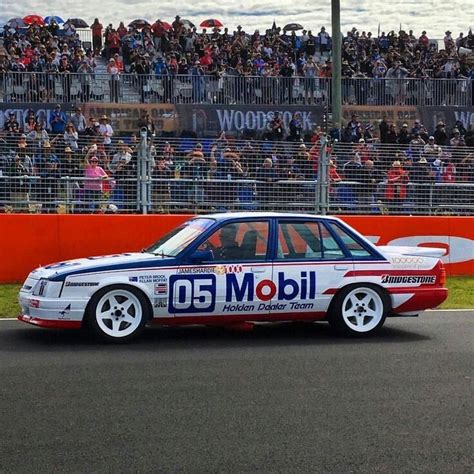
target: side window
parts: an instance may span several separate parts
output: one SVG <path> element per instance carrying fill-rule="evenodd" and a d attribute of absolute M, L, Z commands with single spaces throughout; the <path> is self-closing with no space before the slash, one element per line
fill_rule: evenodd
<path fill-rule="evenodd" d="M 265 221 L 261 222 L 252 222 L 230 223 L 223 226 L 214 232 L 204 243 L 200 245 L 199 250 L 212 250 L 214 255 L 214 261 L 232 261 L 236 262 L 245 261 L 261 261 L 266 259 L 268 243 L 269 223 Z"/>
<path fill-rule="evenodd" d="M 277 259 L 282 260 L 288 259 L 295 260 L 304 260 L 345 258 L 345 256 L 337 242 L 331 235 L 326 228 L 322 227 L 316 222 L 280 222 L 278 229 L 278 248 Z"/>
<path fill-rule="evenodd" d="M 349 252 L 353 258 L 361 258 L 368 257 L 372 256 L 372 253 L 364 247 L 341 227 L 338 225 L 333 223 L 329 223 L 326 225 L 330 226 L 333 231 L 340 239 L 344 244 L 346 248 Z"/>

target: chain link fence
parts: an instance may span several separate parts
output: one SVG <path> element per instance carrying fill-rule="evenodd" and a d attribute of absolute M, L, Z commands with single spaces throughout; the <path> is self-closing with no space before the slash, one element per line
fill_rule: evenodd
<path fill-rule="evenodd" d="M 405 145 L 383 145 L 377 142 L 341 143 L 327 143 L 324 134 L 313 142 L 241 140 L 223 135 L 213 139 L 149 137 L 144 130 L 141 136 L 116 140 L 104 145 L 99 138 L 80 136 L 75 142 L 65 141 L 63 136 L 32 139 L 24 136 L 6 137 L 0 140 L 0 209 L 4 212 L 53 213 L 83 213 L 106 212 L 135 213 L 194 213 L 245 210 L 249 211 L 266 210 L 322 213 L 452 215 L 474 215 L 474 150 L 461 146 L 440 147 L 431 143 L 422 144 L 419 140 Z"/>
<path fill-rule="evenodd" d="M 9 72 L 0 74 L 0 102 L 86 102 L 200 104 L 231 105 L 267 104 L 314 105 L 331 106 L 331 78 L 241 76 L 226 73 L 220 76 L 208 75 L 171 75 L 165 76 L 129 74 L 112 75 L 101 73 L 42 73 Z M 457 79 L 407 78 L 403 79 L 381 78 L 343 78 L 342 83 L 342 100 L 344 104 L 360 105 L 451 106 L 474 106 L 474 82 L 468 78 Z"/>

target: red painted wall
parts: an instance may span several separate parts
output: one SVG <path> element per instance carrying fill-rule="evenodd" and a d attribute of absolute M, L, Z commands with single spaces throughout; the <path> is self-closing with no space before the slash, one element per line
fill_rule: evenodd
<path fill-rule="evenodd" d="M 0 216 L 0 282 L 9 282 L 22 281 L 31 270 L 38 266 L 73 258 L 139 250 L 155 241 L 165 233 L 191 217 L 187 215 L 42 215 L 6 214 Z M 364 235 L 369 236 L 379 244 L 441 246 L 446 247 L 447 254 L 444 258 L 449 275 L 474 275 L 474 217 L 357 216 L 346 216 L 342 218 Z M 401 238 L 405 240 L 397 242 L 393 241 Z"/>

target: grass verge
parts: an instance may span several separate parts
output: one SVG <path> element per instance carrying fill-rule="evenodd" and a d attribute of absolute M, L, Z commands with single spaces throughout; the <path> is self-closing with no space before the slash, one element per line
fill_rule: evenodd
<path fill-rule="evenodd" d="M 474 277 L 452 277 L 447 279 L 447 286 L 449 290 L 449 298 L 439 307 L 443 309 L 474 309 Z M 7 318 L 16 317 L 19 313 L 19 306 L 17 302 L 17 297 L 21 284 L 4 284 L 0 286 L 0 318 Z"/>

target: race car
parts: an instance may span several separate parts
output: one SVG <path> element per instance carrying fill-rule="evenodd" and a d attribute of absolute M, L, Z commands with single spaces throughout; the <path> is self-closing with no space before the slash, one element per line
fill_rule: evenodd
<path fill-rule="evenodd" d="M 80 328 L 84 325 L 105 340 L 122 342 L 138 336 L 150 322 L 165 326 L 190 325 L 213 325 L 237 328 L 263 322 L 300 321 L 327 321 L 344 334 L 352 336 L 370 335 L 380 329 L 388 316 L 414 316 L 426 309 L 436 307 L 447 298 L 445 267 L 440 259 L 445 249 L 409 247 L 378 247 L 342 221 L 334 217 L 299 214 L 263 212 L 244 212 L 205 215 L 191 219 L 139 253 L 128 253 L 70 260 L 35 269 L 30 273 L 20 291 L 21 321 L 47 328 Z"/>

